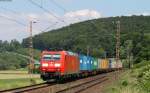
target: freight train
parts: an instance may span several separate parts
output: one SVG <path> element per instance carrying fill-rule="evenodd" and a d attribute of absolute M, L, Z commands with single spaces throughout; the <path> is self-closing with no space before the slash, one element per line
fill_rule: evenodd
<path fill-rule="evenodd" d="M 115 60 L 116 59 L 101 59 L 83 55 L 67 51 L 43 51 L 41 55 L 40 65 L 41 77 L 43 80 L 47 81 L 53 79 L 59 80 L 63 80 L 69 78 L 74 78 L 85 77 L 90 75 L 94 75 L 99 73 L 112 71 L 123 68 L 122 67 L 122 64 L 119 60 L 118 65 Z"/>

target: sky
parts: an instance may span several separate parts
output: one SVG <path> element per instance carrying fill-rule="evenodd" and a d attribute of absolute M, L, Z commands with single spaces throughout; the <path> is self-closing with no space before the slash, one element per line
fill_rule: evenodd
<path fill-rule="evenodd" d="M 150 15 L 150 0 L 0 0 L 0 40 L 6 40 L 11 41 L 9 40 L 15 39 L 19 40 L 21 42 L 23 38 L 25 38 L 29 36 L 29 22 L 30 20 L 35 21 L 37 22 L 33 24 L 33 35 L 34 35 L 54 29 L 60 28 L 67 25 L 74 23 L 91 19 L 95 19 L 99 18 L 108 17 L 120 16 L 125 15 L 123 16 L 140 15 Z"/>

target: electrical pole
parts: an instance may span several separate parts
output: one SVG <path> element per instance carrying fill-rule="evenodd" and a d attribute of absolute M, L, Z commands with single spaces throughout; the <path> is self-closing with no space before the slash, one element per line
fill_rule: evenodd
<path fill-rule="evenodd" d="M 33 45 L 32 32 L 32 25 L 33 21 L 30 21 L 29 25 L 30 24 L 29 32 L 30 31 L 29 45 L 29 53 L 30 57 L 29 64 L 29 73 L 32 74 L 33 72 L 34 66 L 33 53 Z"/>
<path fill-rule="evenodd" d="M 119 67 L 120 53 L 120 21 L 115 22 L 117 23 L 117 27 L 116 40 L 116 59 L 117 69 Z"/>

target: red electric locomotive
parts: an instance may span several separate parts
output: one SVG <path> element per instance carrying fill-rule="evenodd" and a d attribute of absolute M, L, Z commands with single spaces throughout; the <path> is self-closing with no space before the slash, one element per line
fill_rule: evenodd
<path fill-rule="evenodd" d="M 64 77 L 63 78 L 69 77 L 76 76 L 79 74 L 79 58 L 77 54 L 71 52 L 65 51 L 43 51 L 41 57 L 41 62 L 40 60 L 41 64 L 40 68 L 41 72 L 41 77 L 43 80 L 56 79 Z"/>

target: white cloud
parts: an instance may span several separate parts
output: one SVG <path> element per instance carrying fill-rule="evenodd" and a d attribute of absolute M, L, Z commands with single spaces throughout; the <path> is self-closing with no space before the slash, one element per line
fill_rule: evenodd
<path fill-rule="evenodd" d="M 75 17 L 86 17 L 93 18 L 97 18 L 101 17 L 101 14 L 98 12 L 94 10 L 84 9 L 86 10 L 81 10 L 73 12 L 66 13 L 65 16 L 68 17 L 72 18 Z"/>
<path fill-rule="evenodd" d="M 85 10 L 81 10 L 69 12 L 64 15 L 63 18 L 65 20 L 69 23 L 67 24 L 74 23 L 87 20 L 96 19 L 102 17 L 102 16 L 99 12 L 94 10 L 84 9 Z"/>
<path fill-rule="evenodd" d="M 65 26 L 71 23 L 75 23 L 81 21 L 92 19 L 99 18 L 101 17 L 101 14 L 98 12 L 94 10 L 84 9 L 85 10 L 81 10 L 70 12 L 67 13 L 62 16 L 54 14 L 58 17 L 57 18 L 47 13 L 42 13 L 44 14 L 38 13 L 21 13 L 18 15 L 10 13 L 4 13 L 6 14 L 1 13 L 0 15 L 4 15 L 8 17 L 19 21 L 27 25 L 26 27 L 23 26 L 16 23 L 0 17 L 0 40 L 5 40 L 18 39 L 20 41 L 24 38 L 28 36 L 29 36 L 29 18 L 32 18 L 38 20 L 38 22 L 34 24 L 33 25 L 33 33 L 34 35 L 39 33 L 47 28 L 46 30 L 48 31 L 49 30 L 59 28 L 63 26 Z M 63 19 L 66 22 L 62 22 Z M 59 22 L 58 20 L 59 18 Z M 60 20 L 61 18 L 61 22 Z"/>
<path fill-rule="evenodd" d="M 149 16 L 150 14 L 150 13 L 145 12 L 141 14 L 144 16 Z"/>

